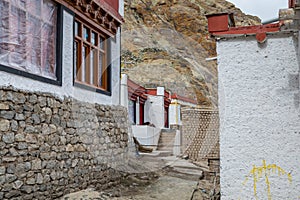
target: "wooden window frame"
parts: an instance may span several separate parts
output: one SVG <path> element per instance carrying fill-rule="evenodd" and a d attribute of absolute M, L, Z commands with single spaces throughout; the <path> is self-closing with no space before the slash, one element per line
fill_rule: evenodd
<path fill-rule="evenodd" d="M 104 34 L 103 32 L 95 27 L 87 21 L 75 15 L 74 20 L 74 85 L 83 88 L 106 94 L 111 96 L 110 85 L 110 66 L 108 65 L 110 57 L 109 40 L 109 36 Z M 92 34 L 95 34 L 95 42 L 92 41 Z M 87 40 L 84 34 L 84 30 L 87 30 Z M 83 56 L 83 48 L 86 48 L 85 52 L 85 56 Z M 100 55 L 102 55 L 102 61 L 101 63 Z M 101 76 L 100 75 L 100 70 L 102 71 Z"/>

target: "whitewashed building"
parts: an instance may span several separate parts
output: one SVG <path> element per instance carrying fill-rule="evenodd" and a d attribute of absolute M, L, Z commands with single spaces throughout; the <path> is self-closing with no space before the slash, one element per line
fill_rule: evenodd
<path fill-rule="evenodd" d="M 290 1 L 290 9 L 280 11 L 279 21 L 272 24 L 244 27 L 233 27 L 228 25 L 233 18 L 225 14 L 208 15 L 209 31 L 217 42 L 219 93 L 220 130 L 221 190 L 222 199 L 226 200 L 235 199 L 299 199 L 300 183 L 300 171 L 298 166 L 300 161 L 300 121 L 299 58 L 299 35 L 297 1 Z"/>
<path fill-rule="evenodd" d="M 124 0 L 0 0 L 0 177 L 0 199 L 57 199 L 66 194 L 84 189 L 91 186 L 95 187 L 99 190 L 118 185 L 123 176 L 115 167 L 126 163 L 126 157 L 128 145 L 128 122 L 127 110 L 120 105 L 120 49 L 121 25 L 123 21 Z"/>
<path fill-rule="evenodd" d="M 174 145 L 180 146 L 181 142 L 181 138 L 179 129 L 182 124 L 181 121 L 181 106 L 195 107 L 197 106 L 197 102 L 193 100 L 176 94 L 172 94 L 163 87 L 151 88 L 145 88 L 136 83 L 128 78 L 127 74 L 122 74 L 121 83 L 121 104 L 128 108 L 129 119 L 132 125 L 132 130 L 133 134 L 142 144 L 156 148 L 158 144 L 161 132 L 161 130 L 172 129 L 178 129 L 178 133 L 174 142 Z"/>
<path fill-rule="evenodd" d="M 111 104 L 119 105 L 120 81 L 120 26 L 123 21 L 123 1 L 96 0 L 88 1 L 74 0 L 76 1 L 64 0 L 14 1 L 0 0 L 0 15 L 1 21 L 0 36 L 0 86 L 11 86 L 29 91 L 45 92 L 52 93 L 60 97 L 73 97 L 79 100 L 92 103 Z"/>

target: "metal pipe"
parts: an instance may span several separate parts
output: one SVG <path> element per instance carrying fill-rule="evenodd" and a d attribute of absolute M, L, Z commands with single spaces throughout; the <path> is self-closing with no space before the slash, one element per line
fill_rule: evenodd
<path fill-rule="evenodd" d="M 209 58 L 204 59 L 207 61 L 217 60 L 217 57 L 211 57 Z"/>
<path fill-rule="evenodd" d="M 269 24 L 279 21 L 279 18 L 272 18 L 274 19 L 267 20 L 261 23 L 264 24 L 262 25 Z"/>

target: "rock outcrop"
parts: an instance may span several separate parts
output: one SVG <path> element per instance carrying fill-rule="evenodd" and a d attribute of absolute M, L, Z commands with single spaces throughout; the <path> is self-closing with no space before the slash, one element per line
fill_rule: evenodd
<path fill-rule="evenodd" d="M 216 48 L 215 41 L 209 38 L 207 27 L 207 20 L 205 15 L 213 13 L 229 12 L 235 14 L 236 25 L 252 25 L 261 23 L 259 18 L 243 14 L 241 11 L 232 4 L 223 0 L 125 0 L 125 22 L 122 32 L 122 72 L 127 73 L 132 80 L 146 87 L 165 86 L 167 90 L 192 99 L 196 99 L 201 107 L 217 107 L 217 68 L 216 61 L 207 61 L 206 58 L 216 56 Z"/>

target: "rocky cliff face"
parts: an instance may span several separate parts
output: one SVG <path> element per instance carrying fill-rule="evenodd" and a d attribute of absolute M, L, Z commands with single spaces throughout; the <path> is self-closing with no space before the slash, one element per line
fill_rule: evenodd
<path fill-rule="evenodd" d="M 123 73 L 127 73 L 132 80 L 146 87 L 152 87 L 163 86 L 171 92 L 197 100 L 200 106 L 205 107 L 217 107 L 217 68 L 216 61 L 207 61 L 206 58 L 216 56 L 216 49 L 215 41 L 208 37 L 206 14 L 226 12 L 234 13 L 235 17 L 236 25 L 252 25 L 261 23 L 259 18 L 243 14 L 241 11 L 232 4 L 223 0 L 125 0 L 125 18 L 126 22 L 123 26 L 122 33 L 122 69 Z"/>

